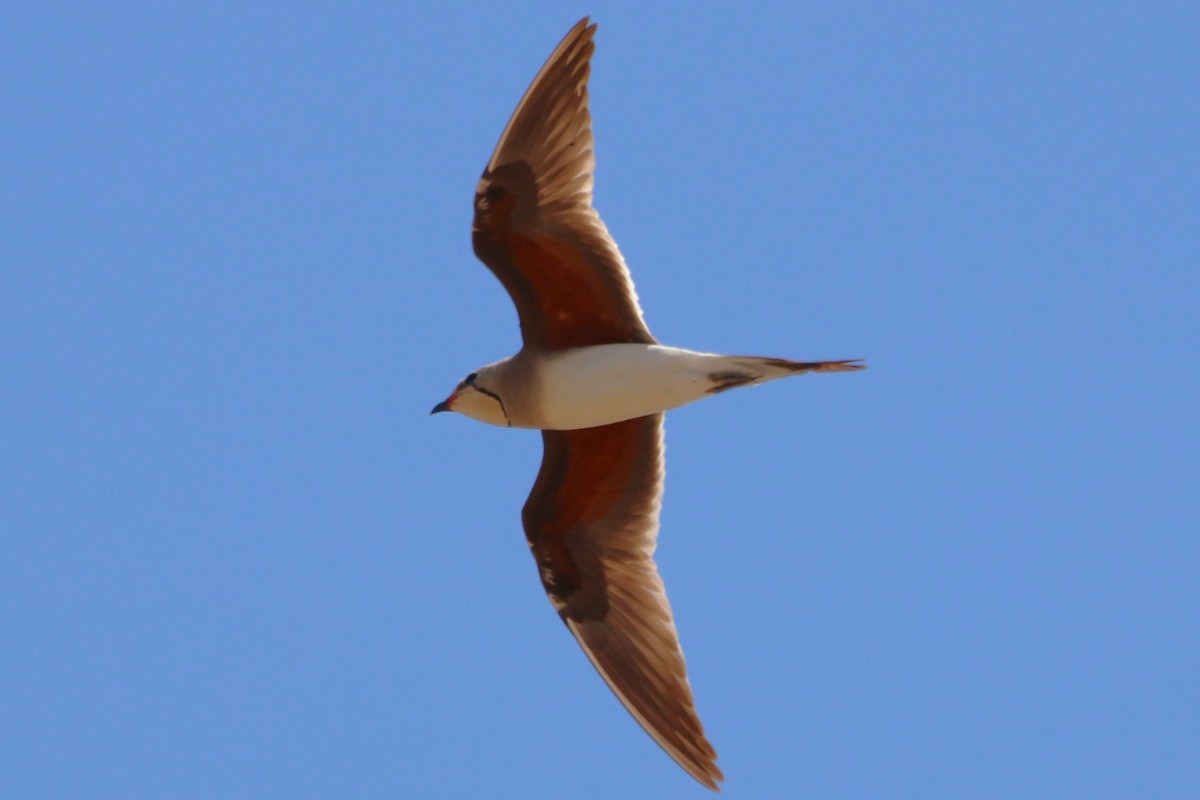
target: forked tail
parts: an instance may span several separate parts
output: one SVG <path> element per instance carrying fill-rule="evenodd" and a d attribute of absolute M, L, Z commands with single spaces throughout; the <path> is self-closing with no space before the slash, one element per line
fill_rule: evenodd
<path fill-rule="evenodd" d="M 802 362 L 778 358 L 770 358 L 747 356 L 722 356 L 719 367 L 707 375 L 714 385 L 707 392 L 715 393 L 740 386 L 764 382 L 792 375 L 797 375 L 809 372 L 824 372 L 853 371 L 865 369 L 865 365 L 858 359 L 832 361 Z"/>

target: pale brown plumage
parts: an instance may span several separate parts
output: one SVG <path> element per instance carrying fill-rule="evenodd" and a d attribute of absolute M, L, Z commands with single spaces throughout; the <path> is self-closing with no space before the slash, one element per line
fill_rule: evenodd
<path fill-rule="evenodd" d="M 645 324 L 630 275 L 617 247 L 592 205 L 594 158 L 587 88 L 595 28 L 584 19 L 571 30 L 537 75 L 510 120 L 477 187 L 472 241 L 476 254 L 500 280 L 516 304 L 526 350 L 554 350 L 608 343 L 654 343 Z"/>
<path fill-rule="evenodd" d="M 544 463 L 522 515 L 526 532 L 550 599 L 606 683 L 647 732 L 688 772 L 711 789 L 723 778 L 695 709 L 668 600 L 653 559 L 663 484 L 663 414 L 657 414 L 601 427 L 567 431 L 544 431 Z"/>
<path fill-rule="evenodd" d="M 663 482 L 662 413 L 601 427 L 567 431 L 543 431 L 544 461 L 522 515 L 527 537 L 550 600 L 612 691 L 657 743 L 699 782 L 715 790 L 723 777 L 697 715 L 668 601 L 653 560 Z M 655 342 L 644 322 L 629 273 L 616 246 L 592 204 L 594 158 L 587 88 L 595 27 L 585 18 L 571 30 L 537 75 L 505 129 L 476 191 L 473 249 L 509 292 L 518 311 L 526 355 L 589 345 Z"/>

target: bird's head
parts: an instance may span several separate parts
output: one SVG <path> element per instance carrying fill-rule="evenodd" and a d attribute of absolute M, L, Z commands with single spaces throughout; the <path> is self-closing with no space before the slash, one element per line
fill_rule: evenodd
<path fill-rule="evenodd" d="M 471 373 L 458 383 L 447 399 L 436 405 L 432 410 L 432 414 L 448 411 L 456 412 L 489 424 L 505 427 L 511 426 L 501 395 L 493 385 L 495 376 L 495 365 L 490 365 Z"/>

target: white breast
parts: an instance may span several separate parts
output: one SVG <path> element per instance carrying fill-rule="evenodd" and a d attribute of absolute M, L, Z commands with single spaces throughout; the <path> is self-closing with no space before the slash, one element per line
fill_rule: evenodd
<path fill-rule="evenodd" d="M 537 427 L 551 429 L 573 429 L 599 426 L 672 409 L 706 396 L 713 384 L 708 376 L 719 356 L 657 345 L 613 344 L 573 349 L 549 356 L 539 370 Z"/>

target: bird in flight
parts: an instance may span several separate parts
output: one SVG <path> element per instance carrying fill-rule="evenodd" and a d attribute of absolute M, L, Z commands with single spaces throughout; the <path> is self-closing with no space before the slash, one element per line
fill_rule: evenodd
<path fill-rule="evenodd" d="M 587 85 L 596 26 L 584 18 L 570 30 L 534 79 L 505 128 L 475 191 L 473 250 L 509 292 L 518 314 L 524 344 L 517 354 L 469 373 L 432 412 L 454 411 L 493 425 L 542 430 L 543 463 L 522 512 L 523 527 L 549 600 L 607 685 L 642 727 L 693 778 L 714 791 L 723 777 L 696 711 L 670 606 L 653 558 L 663 487 L 663 418 L 666 411 L 726 390 L 804 373 L 858 370 L 863 366 L 851 360 L 810 362 L 704 353 L 660 345 L 647 327 L 624 259 L 592 204 L 594 159 Z"/>

